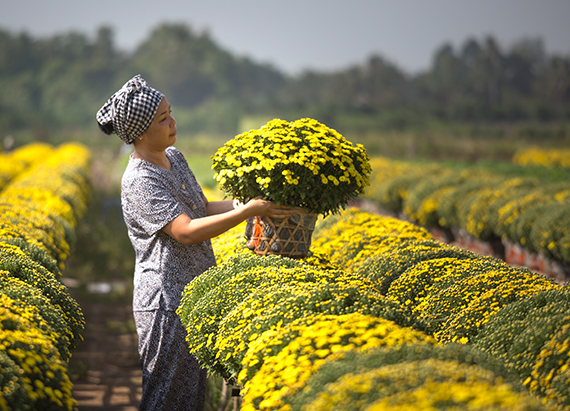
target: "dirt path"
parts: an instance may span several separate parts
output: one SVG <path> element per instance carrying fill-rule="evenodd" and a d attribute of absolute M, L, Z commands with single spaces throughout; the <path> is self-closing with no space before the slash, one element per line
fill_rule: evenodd
<path fill-rule="evenodd" d="M 69 367 L 72 380 L 74 384 L 73 397 L 79 402 L 79 411 L 137 411 L 140 399 L 142 374 L 138 361 L 137 343 L 138 339 L 132 324 L 131 302 L 112 302 L 104 301 L 100 298 L 96 301 L 91 301 L 93 297 L 83 296 L 77 292 L 69 291 L 78 302 L 83 310 L 86 322 L 86 327 L 83 335 L 84 341 L 80 342 L 70 361 Z"/>

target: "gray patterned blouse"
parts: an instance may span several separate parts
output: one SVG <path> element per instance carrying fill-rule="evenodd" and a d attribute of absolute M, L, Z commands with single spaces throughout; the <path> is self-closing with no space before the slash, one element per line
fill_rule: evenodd
<path fill-rule="evenodd" d="M 171 170 L 167 171 L 149 162 L 131 157 L 122 178 L 121 191 L 121 200 L 124 219 L 128 230 L 128 234 L 136 254 L 134 281 L 133 311 L 142 311 L 159 309 L 174 311 L 178 307 L 184 287 L 194 278 L 216 264 L 210 241 L 188 246 L 178 242 L 165 233 L 161 229 L 180 214 L 185 213 L 192 219 L 206 216 L 206 210 L 203 200 L 204 195 L 200 187 L 181 152 L 172 146 L 165 150 L 171 164 Z"/>

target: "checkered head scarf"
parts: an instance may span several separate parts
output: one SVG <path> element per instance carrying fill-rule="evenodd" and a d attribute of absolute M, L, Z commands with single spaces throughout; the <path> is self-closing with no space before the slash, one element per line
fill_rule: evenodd
<path fill-rule="evenodd" d="M 148 128 L 152 122 L 163 96 L 163 94 L 147 85 L 146 81 L 138 74 L 132 78 L 105 103 L 97 113 L 96 117 L 99 127 L 104 133 L 109 134 L 115 132 L 126 144 L 130 144 Z"/>

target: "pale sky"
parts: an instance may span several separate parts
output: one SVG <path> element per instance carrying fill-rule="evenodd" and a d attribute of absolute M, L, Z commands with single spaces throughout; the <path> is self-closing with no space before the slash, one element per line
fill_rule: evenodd
<path fill-rule="evenodd" d="M 434 51 L 448 41 L 458 50 L 469 37 L 482 41 L 489 35 L 493 35 L 503 49 L 507 50 L 518 40 L 541 37 L 548 54 L 570 55 L 570 0 L 297 0 L 167 0 L 155 1 L 133 0 L 0 0 L 0 28 L 15 33 L 25 30 L 34 37 L 46 36 L 76 30 L 92 38 L 100 26 L 109 25 L 115 30 L 115 43 L 119 49 L 129 51 L 142 42 L 159 23 L 185 23 L 198 32 L 207 30 L 218 45 L 237 56 L 246 56 L 259 63 L 269 63 L 286 73 L 296 74 L 305 69 L 321 71 L 338 70 L 364 62 L 373 54 L 378 54 L 410 74 L 430 68 Z"/>

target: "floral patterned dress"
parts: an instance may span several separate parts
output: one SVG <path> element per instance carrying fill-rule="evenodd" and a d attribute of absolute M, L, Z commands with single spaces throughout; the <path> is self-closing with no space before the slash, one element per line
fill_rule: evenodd
<path fill-rule="evenodd" d="M 175 312 L 180 302 L 184 287 L 194 278 L 216 264 L 210 240 L 194 245 L 183 245 L 164 233 L 161 229 L 180 214 L 185 213 L 192 219 L 207 216 L 203 193 L 184 157 L 177 149 L 171 147 L 165 150 L 171 164 L 171 170 L 165 170 L 149 162 L 131 157 L 123 176 L 121 186 L 121 198 L 123 215 L 136 256 L 134 279 L 133 310 L 139 338 L 139 351 L 141 364 L 143 368 L 143 391 L 140 410 L 199 410 L 203 408 L 206 375 L 197 362 L 190 354 L 185 340 L 186 332 Z"/>

